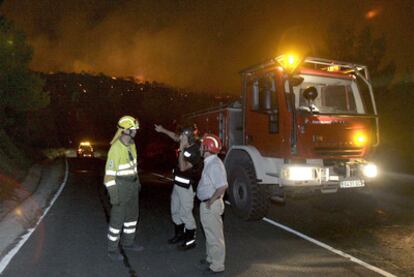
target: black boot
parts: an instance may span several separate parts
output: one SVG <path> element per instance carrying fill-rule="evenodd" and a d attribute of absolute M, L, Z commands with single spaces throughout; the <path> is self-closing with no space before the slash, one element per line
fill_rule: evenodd
<path fill-rule="evenodd" d="M 115 262 L 120 262 L 124 260 L 124 258 L 122 254 L 120 253 L 119 249 L 116 249 L 112 251 L 108 251 L 108 254 L 107 254 L 110 259 Z"/>
<path fill-rule="evenodd" d="M 167 241 L 171 244 L 174 244 L 180 242 L 185 239 L 184 234 L 185 236 L 184 231 L 185 226 L 184 224 L 180 224 L 180 225 L 175 224 L 174 223 L 175 227 L 174 237 L 171 238 Z"/>
<path fill-rule="evenodd" d="M 129 245 L 123 245 L 122 248 L 127 251 L 140 252 L 144 250 L 144 247 L 141 245 L 135 242 L 133 244 Z"/>
<path fill-rule="evenodd" d="M 184 241 L 179 247 L 180 250 L 188 250 L 193 248 L 196 246 L 196 242 L 195 229 L 191 230 L 187 230 L 186 228 L 185 233 L 185 239 Z"/>

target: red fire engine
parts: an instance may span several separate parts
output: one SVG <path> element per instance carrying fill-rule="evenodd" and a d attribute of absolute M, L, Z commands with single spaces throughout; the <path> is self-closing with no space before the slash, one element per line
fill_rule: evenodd
<path fill-rule="evenodd" d="M 229 182 L 228 196 L 232 206 L 237 215 L 248 220 L 259 219 L 266 215 L 271 200 L 284 201 L 287 196 L 311 192 L 333 193 L 339 190 L 349 190 L 366 186 L 367 182 L 377 175 L 377 166 L 366 160 L 379 143 L 378 117 L 367 67 L 362 65 L 319 58 L 308 57 L 300 61 L 295 56 L 284 55 L 241 71 L 242 83 L 242 102 L 185 115 L 183 119 L 189 123 L 197 123 L 200 133 L 209 132 L 218 134 L 223 142 L 223 154 Z"/>

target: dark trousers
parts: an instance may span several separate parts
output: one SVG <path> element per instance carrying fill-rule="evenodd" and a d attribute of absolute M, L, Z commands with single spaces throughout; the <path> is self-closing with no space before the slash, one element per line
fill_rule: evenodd
<path fill-rule="evenodd" d="M 122 245 L 132 245 L 134 242 L 139 212 L 139 192 L 140 184 L 136 182 L 121 182 L 117 181 L 117 185 L 119 190 L 120 204 L 112 206 L 111 210 L 108 235 L 108 251 L 113 251 L 117 249 L 120 241 L 121 240 Z"/>

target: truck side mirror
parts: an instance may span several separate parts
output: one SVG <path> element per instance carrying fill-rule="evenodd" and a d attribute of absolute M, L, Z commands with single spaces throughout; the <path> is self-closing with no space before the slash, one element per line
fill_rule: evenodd
<path fill-rule="evenodd" d="M 307 88 L 303 91 L 303 95 L 306 100 L 311 101 L 315 100 L 317 98 L 318 94 L 317 89 L 313 86 Z"/>
<path fill-rule="evenodd" d="M 307 101 L 308 107 L 300 107 L 298 108 L 307 111 L 311 113 L 319 113 L 319 109 L 313 104 L 313 101 L 318 97 L 318 93 L 317 89 L 313 86 L 306 88 L 303 92 L 303 96 Z"/>
<path fill-rule="evenodd" d="M 289 82 L 290 80 L 291 85 L 294 86 L 299 86 L 304 80 L 304 78 L 300 76 L 296 75 L 292 76 L 291 75 Z"/>

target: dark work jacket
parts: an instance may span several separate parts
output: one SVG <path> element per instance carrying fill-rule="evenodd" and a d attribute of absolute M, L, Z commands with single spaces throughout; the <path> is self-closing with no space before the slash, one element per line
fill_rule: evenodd
<path fill-rule="evenodd" d="M 200 148 L 199 144 L 195 143 L 188 147 L 183 150 L 184 159 L 188 162 L 192 164 L 192 168 L 185 171 L 181 171 L 178 166 L 173 170 L 174 176 L 174 184 L 188 189 L 191 185 L 194 191 L 201 177 L 201 173 L 203 168 L 203 162 L 201 157 Z"/>

